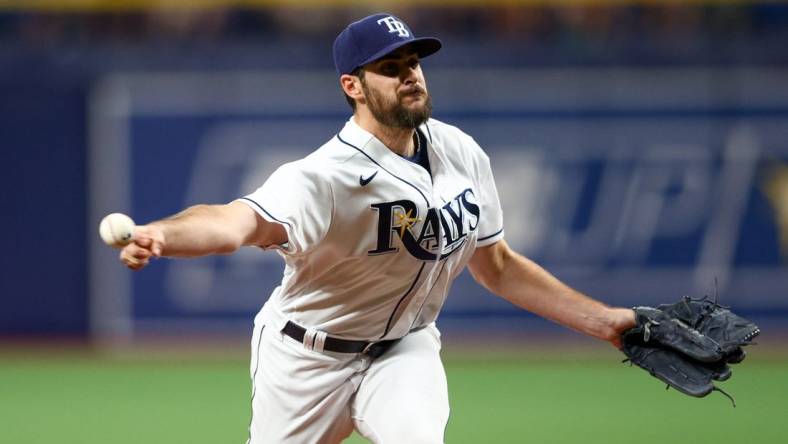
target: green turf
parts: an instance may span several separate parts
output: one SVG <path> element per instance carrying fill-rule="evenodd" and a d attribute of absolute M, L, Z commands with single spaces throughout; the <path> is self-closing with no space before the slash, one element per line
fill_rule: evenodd
<path fill-rule="evenodd" d="M 665 389 L 643 371 L 605 360 L 501 360 L 466 359 L 455 357 L 447 359 L 452 412 L 446 438 L 446 443 L 627 443 L 784 442 L 785 401 L 788 397 L 788 359 L 749 360 L 734 370 L 734 377 L 722 386 L 737 397 L 738 407 L 734 409 L 726 398 L 716 392 L 704 399 L 694 399 Z M 0 442 L 33 444 L 66 443 L 82 444 L 105 443 L 244 443 L 249 412 L 249 384 L 244 361 L 201 363 L 123 362 L 81 358 L 21 359 L 0 356 Z M 345 443 L 363 443 L 356 435 Z"/>

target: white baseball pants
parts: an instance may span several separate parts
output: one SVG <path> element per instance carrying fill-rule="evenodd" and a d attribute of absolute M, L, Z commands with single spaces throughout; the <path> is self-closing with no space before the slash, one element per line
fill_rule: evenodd
<path fill-rule="evenodd" d="M 409 334 L 375 361 L 364 355 L 314 351 L 280 332 L 287 320 L 267 303 L 255 319 L 250 368 L 252 380 L 252 413 L 247 444 L 330 444 L 342 442 L 354 429 L 375 444 L 441 444 L 449 415 L 448 393 L 445 373 L 440 357 L 440 335 L 434 324 Z"/>

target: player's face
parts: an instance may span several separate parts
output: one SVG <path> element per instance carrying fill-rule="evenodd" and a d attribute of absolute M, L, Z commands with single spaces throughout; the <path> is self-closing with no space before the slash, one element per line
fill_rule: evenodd
<path fill-rule="evenodd" d="M 430 117 L 432 108 L 424 77 L 421 68 L 418 55 L 410 48 L 404 47 L 380 59 L 365 66 L 365 74 L 361 82 L 368 108 L 377 121 L 386 126 L 398 128 L 415 128 L 423 123 Z"/>

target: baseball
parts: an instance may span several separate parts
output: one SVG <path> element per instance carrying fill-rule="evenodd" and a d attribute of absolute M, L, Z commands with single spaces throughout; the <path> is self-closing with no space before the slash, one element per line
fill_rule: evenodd
<path fill-rule="evenodd" d="M 133 235 L 135 224 L 133 220 L 127 215 L 120 213 L 112 213 L 103 218 L 99 226 L 99 234 L 104 243 L 113 247 L 122 247 L 130 243 L 133 239 Z"/>

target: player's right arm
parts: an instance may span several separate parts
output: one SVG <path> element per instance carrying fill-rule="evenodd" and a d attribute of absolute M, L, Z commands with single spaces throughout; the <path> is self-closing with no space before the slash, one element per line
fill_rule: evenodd
<path fill-rule="evenodd" d="M 135 228 L 134 241 L 121 250 L 120 259 L 129 269 L 138 270 L 147 265 L 151 257 L 195 257 L 216 254 L 229 254 L 246 245 L 265 247 L 284 244 L 288 241 L 286 231 L 280 224 L 267 221 L 245 204 L 237 201 L 224 205 L 196 205 L 168 218 Z"/>

